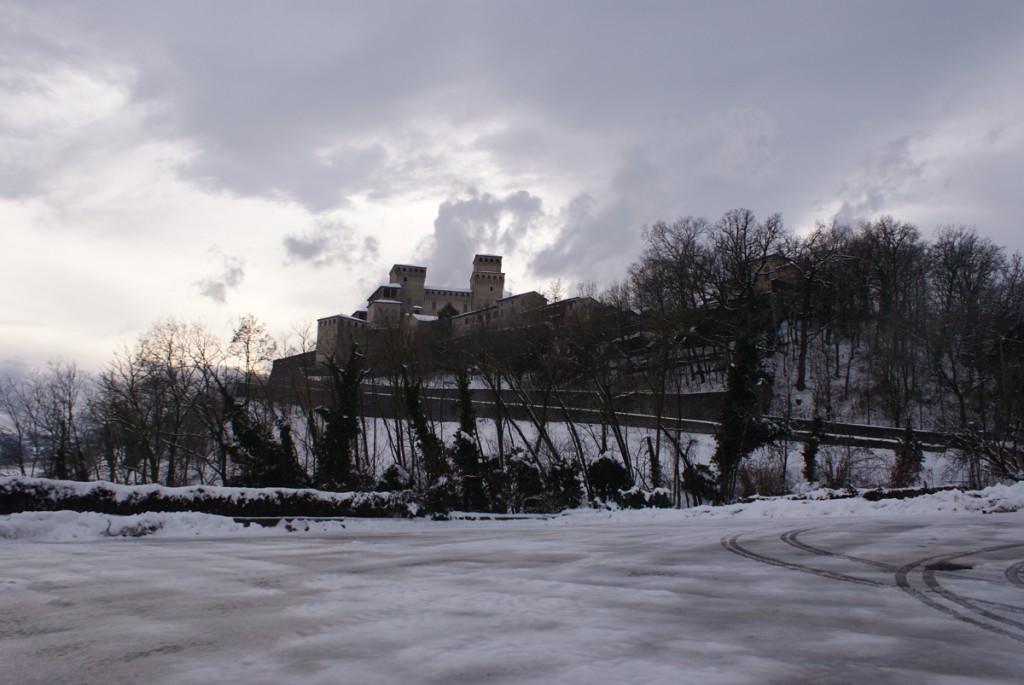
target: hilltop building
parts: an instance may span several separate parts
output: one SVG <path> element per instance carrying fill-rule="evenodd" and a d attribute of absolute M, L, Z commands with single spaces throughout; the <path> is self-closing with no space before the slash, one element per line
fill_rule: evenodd
<path fill-rule="evenodd" d="M 502 256 L 479 254 L 474 257 L 469 289 L 441 288 L 426 285 L 427 268 L 422 266 L 395 264 L 390 271 L 388 282 L 378 287 L 369 297 L 365 317 L 368 324 L 390 327 L 403 315 L 416 314 L 435 316 L 449 304 L 459 314 L 487 308 L 503 297 L 505 274 L 501 271 Z"/>
<path fill-rule="evenodd" d="M 502 256 L 478 253 L 474 258 L 468 289 L 427 285 L 427 267 L 395 263 L 390 270 L 387 281 L 376 288 L 367 299 L 367 306 L 348 315 L 338 314 L 317 319 L 316 350 L 274 360 L 269 385 L 280 400 L 314 405 L 324 401 L 323 376 L 326 365 L 330 360 L 342 361 L 347 358 L 353 345 L 357 344 L 372 357 L 376 346 L 392 333 L 400 331 L 426 343 L 434 336 L 458 338 L 471 335 L 542 326 L 558 329 L 577 317 L 591 316 L 602 307 L 591 297 L 577 297 L 551 303 L 542 295 L 533 291 L 505 297 L 505 275 L 502 271 Z"/>
<path fill-rule="evenodd" d="M 433 322 L 443 313 L 451 314 L 451 335 L 458 336 L 481 330 L 499 330 L 515 327 L 535 318 L 526 316 L 530 312 L 536 312 L 547 305 L 546 298 L 534 291 L 508 297 L 504 295 L 505 275 L 502 271 L 502 255 L 476 254 L 468 289 L 427 285 L 427 266 L 396 264 L 392 266 L 387 281 L 376 288 L 367 299 L 367 307 L 350 315 L 339 314 L 318 319 L 316 353 L 316 364 L 321 365 L 331 357 L 342 358 L 353 343 L 366 345 L 374 331 L 393 329 L 402 325 L 415 325 Z"/>

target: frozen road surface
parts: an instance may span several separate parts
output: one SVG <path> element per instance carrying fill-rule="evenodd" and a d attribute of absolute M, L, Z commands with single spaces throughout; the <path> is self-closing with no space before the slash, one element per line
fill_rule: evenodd
<path fill-rule="evenodd" d="M 602 683 L 949 683 L 1024 683 L 1024 513 L 891 513 L 789 516 L 781 510 L 769 516 L 697 515 L 682 512 L 584 513 L 546 519 L 507 521 L 356 521 L 303 533 L 205 531 L 159 537 L 51 542 L 17 535 L 26 522 L 8 522 L 7 539 L 0 539 L 0 681 L 3 685 L 133 683 L 275 683 Z"/>

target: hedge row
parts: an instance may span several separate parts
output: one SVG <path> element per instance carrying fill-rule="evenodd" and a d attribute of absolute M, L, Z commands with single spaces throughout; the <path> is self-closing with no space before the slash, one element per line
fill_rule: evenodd
<path fill-rule="evenodd" d="M 386 492 L 333 493 L 312 490 L 237 488 L 196 486 L 177 488 L 157 486 L 122 486 L 103 482 L 83 483 L 43 479 L 16 478 L 0 478 L 0 514 L 23 512 L 67 510 L 122 515 L 156 512 L 196 512 L 235 517 L 409 517 L 415 515 L 417 509 L 410 491 Z"/>

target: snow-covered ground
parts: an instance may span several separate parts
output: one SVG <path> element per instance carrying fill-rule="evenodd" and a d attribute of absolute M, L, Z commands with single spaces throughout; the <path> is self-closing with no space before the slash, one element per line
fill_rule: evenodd
<path fill-rule="evenodd" d="M 511 520 L 344 520 L 261 529 L 197 513 L 116 517 L 63 512 L 0 516 L 0 683 L 676 683 L 1003 683 L 1019 685 L 1024 668 L 1024 484 L 971 494 L 947 493 L 904 501 L 826 500 L 768 501 L 715 509 L 624 512 L 593 511 Z"/>

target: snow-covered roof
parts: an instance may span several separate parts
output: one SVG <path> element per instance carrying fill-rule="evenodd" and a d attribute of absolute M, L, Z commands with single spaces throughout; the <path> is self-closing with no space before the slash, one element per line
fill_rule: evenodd
<path fill-rule="evenodd" d="M 469 289 L 446 287 L 427 286 L 423 289 L 425 293 L 443 292 L 451 292 L 465 294 L 470 294 L 473 292 Z"/>
<path fill-rule="evenodd" d="M 323 317 L 319 318 L 317 322 L 332 319 L 340 319 L 359 322 L 361 323 L 365 323 L 367 322 L 363 319 L 344 314 L 336 314 L 331 316 Z"/>

